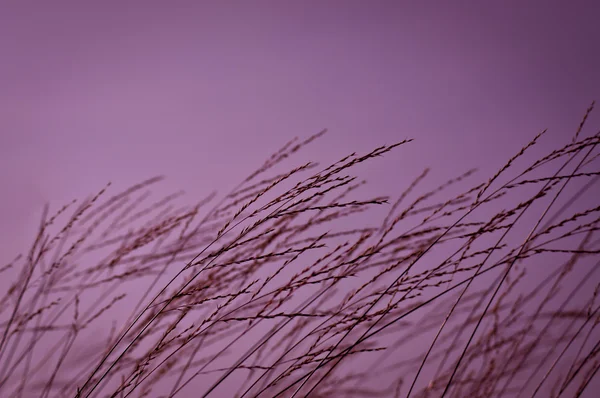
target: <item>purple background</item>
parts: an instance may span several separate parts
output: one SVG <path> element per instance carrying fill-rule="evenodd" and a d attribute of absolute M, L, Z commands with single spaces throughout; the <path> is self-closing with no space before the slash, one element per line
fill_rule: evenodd
<path fill-rule="evenodd" d="M 0 184 L 2 192 L 0 211 L 0 262 L 11 259 L 31 242 L 43 204 L 50 201 L 55 207 L 97 191 L 111 180 L 119 189 L 157 174 L 169 176 L 160 186 L 167 193 L 184 187 L 191 201 L 217 188 L 223 194 L 293 136 L 305 137 L 327 127 L 331 131 L 299 157 L 304 160 L 334 160 L 353 151 L 364 151 L 407 138 L 416 138 L 409 146 L 365 169 L 376 194 L 396 194 L 426 166 L 434 167 L 433 180 L 438 182 L 477 166 L 485 179 L 543 128 L 551 129 L 539 150 L 569 141 L 590 101 L 600 98 L 600 26 L 598 1 L 454 1 L 425 1 L 147 2 L 4 2 L 0 8 Z M 597 111 L 589 124 L 599 126 Z"/>
<path fill-rule="evenodd" d="M 326 159 L 410 137 L 417 140 L 394 156 L 391 166 L 371 170 L 374 187 L 405 184 L 424 167 L 433 166 L 440 179 L 477 165 L 488 175 L 543 127 L 552 129 L 542 145 L 569 138 L 588 105 L 600 92 L 600 30 L 597 1 L 519 1 L 382 2 L 378 1 L 218 2 L 39 2 L 4 2 L 0 14 L 0 184 L 3 193 L 0 209 L 0 247 L 4 261 L 30 241 L 43 202 L 61 204 L 97 191 L 109 180 L 121 187 L 156 174 L 167 174 L 166 190 L 185 188 L 193 198 L 215 188 L 221 192 L 235 184 L 271 152 L 295 135 L 306 136 L 326 127 L 331 131 L 302 158 Z"/>
<path fill-rule="evenodd" d="M 340 155 L 411 137 L 417 140 L 394 161 L 403 163 L 372 177 L 379 181 L 405 183 L 426 165 L 450 175 L 474 166 L 493 170 L 542 128 L 551 128 L 550 139 L 570 137 L 587 105 L 600 93 L 600 29 L 596 1 L 520 1 L 385 2 L 371 1 L 218 2 L 48 2 L 3 4 L 0 14 L 0 185 L 2 189 L 0 237 L 3 260 L 30 239 L 41 205 L 50 200 L 61 203 L 96 191 L 109 180 L 121 187 L 155 174 L 167 174 L 169 190 L 184 188 L 193 196 L 232 186 L 276 148 L 295 135 L 306 136 L 328 126 L 330 133 L 303 156 L 320 160 L 327 154 Z"/>

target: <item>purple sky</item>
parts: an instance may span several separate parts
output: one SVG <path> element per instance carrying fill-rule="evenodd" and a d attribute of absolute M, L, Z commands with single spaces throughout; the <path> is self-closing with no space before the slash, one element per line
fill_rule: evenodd
<path fill-rule="evenodd" d="M 320 1 L 246 1 L 130 2 L 116 1 L 80 2 L 5 2 L 0 8 L 0 185 L 3 189 L 0 210 L 0 266 L 30 244 L 43 203 L 50 202 L 55 207 L 96 192 L 111 180 L 119 189 L 160 173 L 169 177 L 161 186 L 165 193 L 184 188 L 192 201 L 214 189 L 225 192 L 261 163 L 266 156 L 296 135 L 305 137 L 328 127 L 330 133 L 300 155 L 300 160 L 334 160 L 353 151 L 364 151 L 410 137 L 416 141 L 364 170 L 373 183 L 374 194 L 396 194 L 425 167 L 433 167 L 432 179 L 441 181 L 477 166 L 485 179 L 543 128 L 551 129 L 540 148 L 554 147 L 553 140 L 568 141 L 592 99 L 600 100 L 600 3 L 596 0 L 546 1 Z M 600 126 L 598 110 L 589 125 Z"/>
<path fill-rule="evenodd" d="M 49 2 L 4 4 L 0 13 L 0 183 L 3 188 L 0 230 L 1 249 L 17 248 L 29 241 L 42 204 L 50 200 L 60 204 L 96 191 L 109 180 L 121 187 L 155 174 L 165 174 L 170 178 L 164 189 L 184 188 L 194 197 L 214 188 L 221 191 L 233 185 L 273 150 L 295 135 L 306 136 L 327 127 L 331 132 L 303 157 L 322 160 L 410 137 L 417 140 L 395 157 L 386 172 L 379 168 L 372 172 L 373 182 L 405 183 L 427 165 L 445 177 L 475 166 L 492 171 L 536 133 L 548 126 L 551 139 L 570 136 L 588 104 L 600 95 L 600 25 L 596 21 L 598 6 L 596 1 L 517 1 L 493 2 L 350 1 L 246 2 L 95 2 Z"/>

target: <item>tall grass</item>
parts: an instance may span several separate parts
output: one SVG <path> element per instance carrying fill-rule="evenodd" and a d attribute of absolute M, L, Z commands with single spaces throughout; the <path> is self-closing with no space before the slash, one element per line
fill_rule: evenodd
<path fill-rule="evenodd" d="M 428 169 L 394 198 L 361 194 L 364 183 L 351 174 L 363 163 L 410 146 L 409 140 L 344 157 L 326 167 L 302 162 L 279 174 L 282 165 L 324 133 L 288 143 L 221 200 L 213 194 L 189 206 L 180 206 L 177 193 L 150 203 L 150 189 L 162 179 L 153 178 L 109 197 L 109 186 L 80 203 L 73 202 L 52 213 L 46 207 L 36 236 L 27 253 L 0 269 L 0 277 L 15 276 L 0 306 L 0 397 L 305 397 L 547 397 L 593 396 L 600 360 L 599 240 L 600 202 L 598 155 L 600 133 L 586 134 L 583 128 L 592 104 L 575 134 L 562 146 L 542 156 L 531 156 L 531 148 L 546 137 L 540 132 L 490 178 L 476 183 L 473 169 L 431 190 L 423 189 Z"/>

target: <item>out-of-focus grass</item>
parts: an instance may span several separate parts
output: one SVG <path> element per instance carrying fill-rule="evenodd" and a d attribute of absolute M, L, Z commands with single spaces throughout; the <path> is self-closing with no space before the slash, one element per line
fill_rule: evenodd
<path fill-rule="evenodd" d="M 360 194 L 364 183 L 348 173 L 379 156 L 408 149 L 409 140 L 348 156 L 326 167 L 302 162 L 279 174 L 282 164 L 325 132 L 289 142 L 225 197 L 209 196 L 189 206 L 177 206 L 178 194 L 148 204 L 150 189 L 161 180 L 156 177 L 109 197 L 110 186 L 81 203 L 74 202 L 53 213 L 46 209 L 30 251 L 0 269 L 0 275 L 19 275 L 5 293 L 0 313 L 0 397 L 125 397 L 129 396 L 346 397 L 469 397 L 590 396 L 600 364 L 598 251 L 598 227 L 600 211 L 598 148 L 600 133 L 586 135 L 582 124 L 564 145 L 540 158 L 532 158 L 528 150 L 545 136 L 539 134 L 490 178 L 476 184 L 471 170 L 427 192 L 421 189 L 427 170 L 393 198 Z"/>

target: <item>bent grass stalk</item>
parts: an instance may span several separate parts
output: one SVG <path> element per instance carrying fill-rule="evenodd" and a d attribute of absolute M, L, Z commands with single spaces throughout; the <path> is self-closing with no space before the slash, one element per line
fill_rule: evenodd
<path fill-rule="evenodd" d="M 419 195 L 431 172 L 427 168 L 393 199 L 383 196 L 363 197 L 359 189 L 366 184 L 352 174 L 361 164 L 410 146 L 410 139 L 347 156 L 324 168 L 310 161 L 284 171 L 283 165 L 326 132 L 322 131 L 302 141 L 293 138 L 210 209 L 203 210 L 218 197 L 214 192 L 191 206 L 179 206 L 181 192 L 148 203 L 152 189 L 163 177 L 152 178 L 105 199 L 109 185 L 75 208 L 72 202 L 52 214 L 46 208 L 29 253 L 0 268 L 4 276 L 16 271 L 14 282 L 5 289 L 0 317 L 0 397 L 174 397 L 178 396 L 293 397 L 466 397 L 584 396 L 590 394 L 600 367 L 597 259 L 599 252 L 600 204 L 593 192 L 600 178 L 597 149 L 600 133 L 584 136 L 584 125 L 593 109 L 592 103 L 570 142 L 535 159 L 529 150 L 544 138 L 544 129 L 485 182 L 464 186 L 476 176 L 473 169 Z"/>

